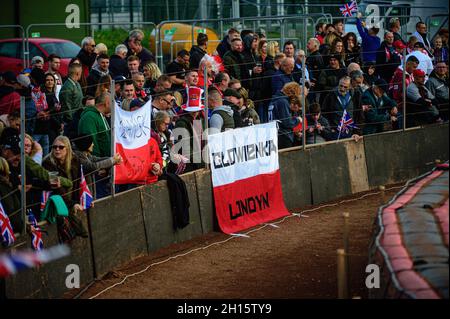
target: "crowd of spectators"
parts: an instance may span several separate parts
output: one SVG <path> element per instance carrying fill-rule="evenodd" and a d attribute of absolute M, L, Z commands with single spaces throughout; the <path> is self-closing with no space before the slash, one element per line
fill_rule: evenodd
<path fill-rule="evenodd" d="M 331 24 L 318 23 L 315 36 L 310 38 L 304 51 L 290 41 L 281 44 L 251 30 L 230 29 L 213 54 L 207 53 L 208 35 L 200 33 L 192 50 L 180 50 L 175 59 L 169 62 L 163 72 L 159 69 L 151 52 L 143 47 L 144 33 L 140 30 L 132 30 L 125 41 L 116 45 L 113 56 L 108 56 L 106 46 L 89 37 L 82 39 L 80 53 L 70 61 L 67 77 L 60 75 L 60 57 L 52 53 L 48 58 L 48 69 L 44 71 L 44 59 L 33 56 L 31 68 L 18 75 L 8 71 L 0 75 L 0 199 L 17 232 L 23 225 L 20 214 L 20 162 L 25 161 L 28 206 L 39 220 L 43 193 L 60 194 L 70 212 L 68 219 L 60 221 L 58 226 L 67 238 L 87 235 L 77 216 L 83 210 L 79 202 L 81 167 L 95 199 L 108 196 L 112 190 L 110 174 L 111 167 L 122 162 L 120 154 L 111 154 L 111 109 L 115 103 L 125 111 L 133 111 L 143 106 L 151 97 L 152 109 L 152 163 L 146 183 L 153 183 L 168 173 L 179 174 L 201 168 L 204 164 L 195 160 L 205 144 L 204 129 L 209 127 L 209 134 L 272 121 L 278 121 L 279 149 L 306 144 L 310 144 L 351 137 L 357 140 L 364 135 L 403 128 L 405 119 L 407 127 L 448 121 L 448 30 L 443 29 L 431 40 L 424 23 L 417 23 L 417 32 L 406 40 L 399 33 L 399 19 L 392 19 L 387 32 L 382 36 L 376 27 L 368 29 L 358 17 L 357 28 L 362 42 L 358 43 L 356 34 L 344 31 L 342 20 Z M 25 158 L 20 158 L 20 98 L 25 96 Z M 189 146 L 189 154 L 173 151 L 178 142 Z M 354 125 L 342 127 L 344 112 L 353 120 Z M 117 185 L 117 192 L 137 185 Z M 178 135 L 176 129 L 184 129 L 188 134 Z M 406 84 L 406 98 L 402 95 Z"/>

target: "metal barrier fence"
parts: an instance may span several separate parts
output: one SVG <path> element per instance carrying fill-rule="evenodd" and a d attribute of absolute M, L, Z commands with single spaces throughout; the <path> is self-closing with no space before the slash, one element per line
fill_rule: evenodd
<path fill-rule="evenodd" d="M 194 45 L 195 34 L 194 29 L 197 24 L 205 25 L 211 23 L 220 23 L 223 29 L 223 22 L 241 22 L 243 25 L 246 22 L 261 21 L 278 21 L 281 27 L 280 34 L 281 32 L 281 37 L 280 41 L 283 43 L 286 37 L 285 27 L 285 23 L 297 20 L 303 21 L 304 31 L 304 38 L 307 39 L 307 21 L 312 20 L 314 26 L 315 23 L 313 17 L 322 18 L 327 19 L 328 16 L 324 14 L 314 14 L 307 16 L 298 16 L 262 17 L 240 18 L 215 19 L 199 20 L 190 20 L 162 21 L 156 28 L 156 61 L 160 69 L 163 70 L 163 53 L 161 35 L 161 28 L 165 25 L 171 23 L 182 23 L 191 24 L 192 45 Z M 305 44 L 306 47 L 306 41 Z"/>
<path fill-rule="evenodd" d="M 30 31 L 32 28 L 41 27 L 49 27 L 62 26 L 66 26 L 66 24 L 64 23 L 46 23 L 44 24 L 31 24 L 26 28 L 25 35 L 26 47 L 25 54 L 25 58 L 28 62 L 30 58 L 29 55 L 29 39 Z M 80 26 L 92 26 L 109 25 L 113 26 L 118 25 L 130 25 L 132 26 L 137 23 L 130 22 L 108 23 L 100 23 L 96 22 L 98 23 L 79 23 Z M 153 22 L 141 22 L 138 24 L 146 26 L 152 26 L 156 28 L 156 24 Z M 92 28 L 91 27 L 91 32 L 93 32 Z"/>

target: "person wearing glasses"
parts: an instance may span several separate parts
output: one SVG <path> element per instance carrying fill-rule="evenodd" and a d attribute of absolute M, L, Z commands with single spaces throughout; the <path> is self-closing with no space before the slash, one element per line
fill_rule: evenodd
<path fill-rule="evenodd" d="M 80 204 L 80 194 L 81 164 L 77 155 L 72 150 L 70 140 L 65 136 L 58 136 L 53 143 L 50 154 L 44 158 L 42 165 L 44 168 L 51 172 L 58 172 L 58 176 L 59 176 L 69 179 L 72 183 L 72 187 L 61 187 L 60 189 L 52 191 L 52 195 L 61 195 L 69 211 L 69 216 L 70 226 L 77 236 L 87 237 L 88 233 L 80 218 L 76 215 L 83 212 L 83 208 Z M 62 224 L 59 220 L 58 225 L 58 230 L 61 231 Z"/>
<path fill-rule="evenodd" d="M 81 42 L 81 49 L 77 55 L 76 57 L 80 60 L 83 67 L 83 72 L 86 77 L 89 75 L 89 72 L 96 60 L 97 55 L 95 52 L 96 43 L 92 37 L 85 37 Z"/>
<path fill-rule="evenodd" d="M 154 119 L 155 118 L 157 113 L 161 111 L 169 111 L 174 105 L 174 101 L 175 99 L 172 91 L 162 91 L 155 95 L 152 101 L 152 119 Z"/>

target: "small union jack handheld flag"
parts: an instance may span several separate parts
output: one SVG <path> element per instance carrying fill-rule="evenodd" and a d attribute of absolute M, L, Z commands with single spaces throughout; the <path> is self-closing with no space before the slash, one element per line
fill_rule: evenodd
<path fill-rule="evenodd" d="M 81 172 L 80 191 L 80 204 L 84 210 L 88 209 L 92 206 L 93 198 L 92 194 L 88 187 L 87 183 L 85 179 L 83 171 L 83 167 L 81 165 Z"/>
<path fill-rule="evenodd" d="M 11 225 L 10 220 L 3 207 L 0 201 L 0 243 L 1 243 L 5 246 L 11 246 L 15 241 L 14 231 L 13 230 Z"/>
<path fill-rule="evenodd" d="M 337 128 L 337 129 L 339 132 L 338 141 L 342 132 L 343 132 L 346 134 L 350 133 L 349 132 L 349 128 L 357 128 L 357 127 L 354 123 L 353 119 L 350 116 L 346 110 L 344 110 L 343 115 Z"/>
<path fill-rule="evenodd" d="M 31 239 L 31 244 L 32 248 L 36 251 L 39 251 L 43 249 L 43 245 L 42 232 L 41 228 L 38 226 L 37 221 L 34 215 L 30 209 L 27 213 L 28 217 L 28 221 L 30 225 Z"/>
<path fill-rule="evenodd" d="M 357 4 L 356 1 L 351 1 L 353 2 L 348 3 L 343 6 L 339 8 L 341 12 L 344 17 L 352 17 L 354 12 L 355 14 L 358 10 Z"/>

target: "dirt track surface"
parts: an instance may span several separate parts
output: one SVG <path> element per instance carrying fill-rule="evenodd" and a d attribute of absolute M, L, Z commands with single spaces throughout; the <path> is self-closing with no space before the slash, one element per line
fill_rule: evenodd
<path fill-rule="evenodd" d="M 365 269 L 368 259 L 368 249 L 372 236 L 372 227 L 381 199 L 380 195 L 373 195 L 358 200 L 342 204 L 336 207 L 328 207 L 304 214 L 309 217 L 291 217 L 278 224 L 279 228 L 268 226 L 249 234 L 250 238 L 234 238 L 226 242 L 173 259 L 151 267 L 147 271 L 129 278 L 123 283 L 102 294 L 96 298 L 136 298 L 183 299 L 196 298 L 201 299 L 218 298 L 222 299 L 307 298 L 337 298 L 337 282 L 336 249 L 342 248 L 343 212 L 350 212 L 349 234 L 350 272 L 350 295 L 367 298 L 367 290 L 365 286 Z M 230 238 L 229 236 L 221 233 L 212 233 L 187 242 L 176 244 L 144 257 L 135 260 L 121 268 L 114 271 L 92 285 L 80 298 L 88 298 L 120 281 L 127 275 L 143 270 L 149 265 Z M 386 191 L 386 199 L 390 199 L 400 188 Z M 361 197 L 364 193 L 344 199 Z"/>

